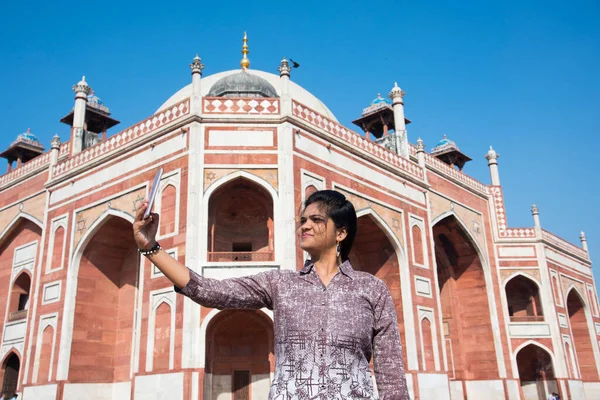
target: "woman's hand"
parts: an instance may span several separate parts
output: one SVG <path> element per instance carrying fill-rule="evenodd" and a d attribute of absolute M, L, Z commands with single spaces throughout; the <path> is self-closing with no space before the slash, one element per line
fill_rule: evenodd
<path fill-rule="evenodd" d="M 155 213 L 150 213 L 149 217 L 145 219 L 143 217 L 148 205 L 148 201 L 144 200 L 142 204 L 138 209 L 133 225 L 133 231 L 134 239 L 139 249 L 145 250 L 151 248 L 156 241 L 155 238 L 158 230 L 159 222 L 159 214 Z"/>

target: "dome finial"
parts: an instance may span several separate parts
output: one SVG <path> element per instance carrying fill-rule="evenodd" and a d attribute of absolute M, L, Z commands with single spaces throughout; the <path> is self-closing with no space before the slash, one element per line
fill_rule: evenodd
<path fill-rule="evenodd" d="M 280 65 L 278 68 L 279 74 L 280 72 L 280 77 L 284 77 L 285 76 L 289 78 L 290 77 L 290 73 L 292 68 L 289 65 L 289 63 L 285 56 L 281 61 Z"/>
<path fill-rule="evenodd" d="M 202 72 L 204 68 L 204 66 L 201 61 L 201 59 L 197 53 L 190 65 L 190 69 L 192 70 L 192 74 L 198 73 L 198 74 L 202 75 Z"/>
<path fill-rule="evenodd" d="M 247 56 L 249 52 L 247 42 L 247 35 L 245 31 L 244 33 L 243 44 L 242 51 L 243 57 L 240 63 L 241 66 L 243 70 L 244 70 L 248 69 L 250 65 L 250 61 Z"/>

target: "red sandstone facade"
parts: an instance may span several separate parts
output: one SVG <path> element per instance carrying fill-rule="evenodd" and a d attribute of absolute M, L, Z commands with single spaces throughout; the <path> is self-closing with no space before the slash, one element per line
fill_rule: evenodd
<path fill-rule="evenodd" d="M 538 399 L 555 390 L 565 399 L 600 399 L 600 313 L 588 252 L 541 229 L 537 221 L 532 228 L 515 229 L 507 226 L 501 186 L 481 183 L 411 144 L 406 155 L 389 149 L 338 124 L 331 112 L 313 96 L 289 80 L 289 71 L 284 68 L 281 77 L 258 71 L 244 71 L 269 83 L 276 92 L 275 97 L 216 95 L 210 91 L 223 78 L 240 74 L 232 71 L 202 78 L 198 59 L 191 84 L 175 94 L 152 117 L 90 146 L 83 145 L 77 120 L 87 121 L 76 104 L 71 139 L 0 176 L 0 293 L 1 327 L 0 383 L 23 394 L 23 399 L 265 399 L 274 367 L 272 314 L 268 311 L 221 311 L 205 308 L 175 294 L 169 281 L 137 251 L 130 232 L 134 213 L 146 194 L 157 167 L 165 168 L 156 208 L 161 216 L 158 242 L 176 258 L 204 276 L 223 278 L 251 274 L 273 268 L 298 270 L 306 257 L 295 242 L 294 229 L 302 201 L 315 189 L 334 189 L 342 192 L 355 204 L 359 217 L 359 231 L 351 257 L 354 267 L 384 279 L 395 299 L 410 392 L 414 399 Z"/>

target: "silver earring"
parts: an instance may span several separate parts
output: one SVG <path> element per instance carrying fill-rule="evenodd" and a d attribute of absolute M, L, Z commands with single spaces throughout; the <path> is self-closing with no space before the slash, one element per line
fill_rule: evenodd
<path fill-rule="evenodd" d="M 337 243 L 336 252 L 336 257 L 339 257 L 341 253 L 341 247 L 339 242 Z"/>

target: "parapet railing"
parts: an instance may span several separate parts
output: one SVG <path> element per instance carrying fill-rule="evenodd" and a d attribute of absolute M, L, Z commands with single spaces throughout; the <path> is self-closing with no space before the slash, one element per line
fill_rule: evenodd
<path fill-rule="evenodd" d="M 120 132 L 68 159 L 63 162 L 59 163 L 52 168 L 52 178 L 58 177 L 92 160 L 98 159 L 105 155 L 125 146 L 142 136 L 147 135 L 161 127 L 176 120 L 190 113 L 190 102 L 188 98 Z"/>
<path fill-rule="evenodd" d="M 348 129 L 336 122 L 326 117 L 304 105 L 292 99 L 292 105 L 293 115 L 307 122 L 312 125 L 324 130 L 336 137 L 384 161 L 388 164 L 392 165 L 412 176 L 420 180 L 423 180 L 423 170 L 419 165 L 363 137 L 357 133 Z"/>

